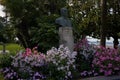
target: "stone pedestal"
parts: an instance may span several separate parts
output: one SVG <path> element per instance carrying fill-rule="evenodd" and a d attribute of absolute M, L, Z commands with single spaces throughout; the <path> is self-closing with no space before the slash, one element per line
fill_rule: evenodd
<path fill-rule="evenodd" d="M 71 50 L 69 51 L 73 51 L 74 46 L 74 42 L 73 33 L 72 27 L 60 27 L 59 30 L 59 34 L 60 38 L 59 42 L 60 46 L 62 44 L 66 46 Z"/>

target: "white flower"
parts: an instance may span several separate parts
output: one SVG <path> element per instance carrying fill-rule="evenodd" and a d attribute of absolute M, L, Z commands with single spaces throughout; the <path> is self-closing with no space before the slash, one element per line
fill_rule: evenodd
<path fill-rule="evenodd" d="M 65 68 L 63 66 L 59 68 L 62 70 Z"/>
<path fill-rule="evenodd" d="M 67 62 L 68 66 L 70 63 L 71 62 Z"/>
<path fill-rule="evenodd" d="M 61 46 L 57 49 L 58 48 L 52 48 L 51 50 L 47 51 L 47 53 L 46 58 L 48 62 L 52 63 L 57 67 L 55 68 L 59 71 L 63 71 L 66 77 L 71 75 L 70 67 L 71 68 L 75 69 L 75 64 L 74 64 L 77 53 L 75 52 L 71 53 L 69 49 L 67 48 L 69 47 L 64 47 L 63 45 L 59 45 Z"/>
<path fill-rule="evenodd" d="M 58 66 L 57 70 L 59 71 L 60 69 Z"/>
<path fill-rule="evenodd" d="M 66 66 L 67 70 L 69 70 L 69 66 L 68 65 Z"/>
<path fill-rule="evenodd" d="M 71 72 L 69 70 L 68 75 L 69 76 L 71 76 Z"/>
<path fill-rule="evenodd" d="M 77 54 L 78 53 L 74 51 L 71 55 L 72 58 L 76 58 L 75 57 Z"/>

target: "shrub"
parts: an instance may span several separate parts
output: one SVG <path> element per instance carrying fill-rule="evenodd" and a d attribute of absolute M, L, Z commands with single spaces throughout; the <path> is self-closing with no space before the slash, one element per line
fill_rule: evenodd
<path fill-rule="evenodd" d="M 13 58 L 12 66 L 14 67 L 15 71 L 17 71 L 18 74 L 21 78 L 26 79 L 30 79 L 32 75 L 35 76 L 34 74 L 40 74 L 41 72 L 41 76 L 44 69 L 42 69 L 45 65 L 46 61 L 45 63 L 45 55 L 41 53 L 38 53 L 37 50 L 33 50 L 33 51 L 32 53 L 31 49 L 27 48 L 25 52 L 21 52 L 19 53 L 14 57 Z"/>
<path fill-rule="evenodd" d="M 19 79 L 18 75 L 14 70 L 9 67 L 4 67 L 6 68 L 2 68 L 0 71 L 0 73 L 2 73 L 4 77 L 5 80 L 15 80 Z"/>
<path fill-rule="evenodd" d="M 72 78 L 72 73 L 74 72 L 75 68 L 75 60 L 77 53 L 75 52 L 71 53 L 69 49 L 67 47 L 63 47 L 62 44 L 58 49 L 56 48 L 52 48 L 52 49 L 48 51 L 46 55 L 41 53 L 36 50 L 37 48 L 32 49 L 32 50 L 28 48 L 24 51 L 23 52 L 19 52 L 16 56 L 12 57 L 13 58 L 12 65 L 10 68 L 6 68 L 2 70 L 3 74 L 4 74 L 4 77 L 10 74 L 13 74 L 13 72 L 14 72 L 18 73 L 16 75 L 18 76 L 11 75 L 8 77 L 5 78 L 7 79 L 16 78 L 28 80 L 33 80 L 37 79 L 44 80 L 66 80 L 64 79 L 68 80 Z M 5 73 L 3 72 L 6 72 L 7 69 L 7 73 Z M 7 74 L 8 72 L 9 74 Z"/>
<path fill-rule="evenodd" d="M 98 72 L 103 74 L 106 75 L 106 76 L 116 74 L 119 70 L 120 72 L 120 52 L 119 54 L 118 50 L 110 48 L 106 48 L 102 47 L 103 48 L 99 48 L 96 52 L 94 58 L 92 67 L 93 66 L 96 70 L 97 68 Z"/>
<path fill-rule="evenodd" d="M 47 52 L 46 59 L 49 65 L 50 75 L 50 77 L 54 78 L 54 80 L 59 80 L 57 79 L 62 80 L 72 78 L 72 71 L 74 71 L 75 67 L 75 60 L 77 53 L 75 52 L 71 53 L 69 49 L 68 48 L 63 46 L 62 44 L 58 49 L 53 47 L 52 49 Z"/>
<path fill-rule="evenodd" d="M 0 54 L 0 68 L 7 67 L 11 66 L 12 58 L 11 59 L 11 54 Z"/>
<path fill-rule="evenodd" d="M 57 28 L 55 24 L 54 25 L 55 21 L 54 23 L 55 20 L 58 16 L 54 14 L 52 16 L 52 14 L 48 16 L 41 16 L 41 17 L 39 20 L 37 17 L 37 21 L 38 25 L 37 27 L 31 27 L 30 29 L 31 33 L 30 31 L 31 35 L 31 38 L 32 36 L 31 41 L 33 43 L 29 43 L 33 45 L 38 45 L 38 48 L 40 52 L 44 52 L 44 54 L 47 50 L 51 49 L 52 46 L 58 47 L 59 43 L 58 29 L 57 31 L 56 27 Z"/>
<path fill-rule="evenodd" d="M 95 49 L 93 45 L 88 44 L 87 38 L 86 40 L 85 38 L 81 40 L 76 44 L 74 49 L 78 52 L 76 60 L 77 70 L 78 68 L 79 72 L 87 71 L 91 70 L 91 66 L 93 58 L 95 51 Z"/>

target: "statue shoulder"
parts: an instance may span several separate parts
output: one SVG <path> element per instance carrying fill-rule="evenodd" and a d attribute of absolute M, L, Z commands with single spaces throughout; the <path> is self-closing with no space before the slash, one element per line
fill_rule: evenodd
<path fill-rule="evenodd" d="M 60 23 L 63 19 L 63 17 L 60 17 L 56 19 L 55 22 L 56 23 Z"/>

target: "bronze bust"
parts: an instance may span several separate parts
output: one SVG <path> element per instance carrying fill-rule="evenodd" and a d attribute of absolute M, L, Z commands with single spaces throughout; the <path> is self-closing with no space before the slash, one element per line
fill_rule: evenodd
<path fill-rule="evenodd" d="M 71 22 L 68 17 L 68 13 L 66 8 L 61 8 L 60 14 L 61 12 L 61 17 L 57 18 L 55 22 L 57 24 L 61 27 L 72 27 Z"/>

